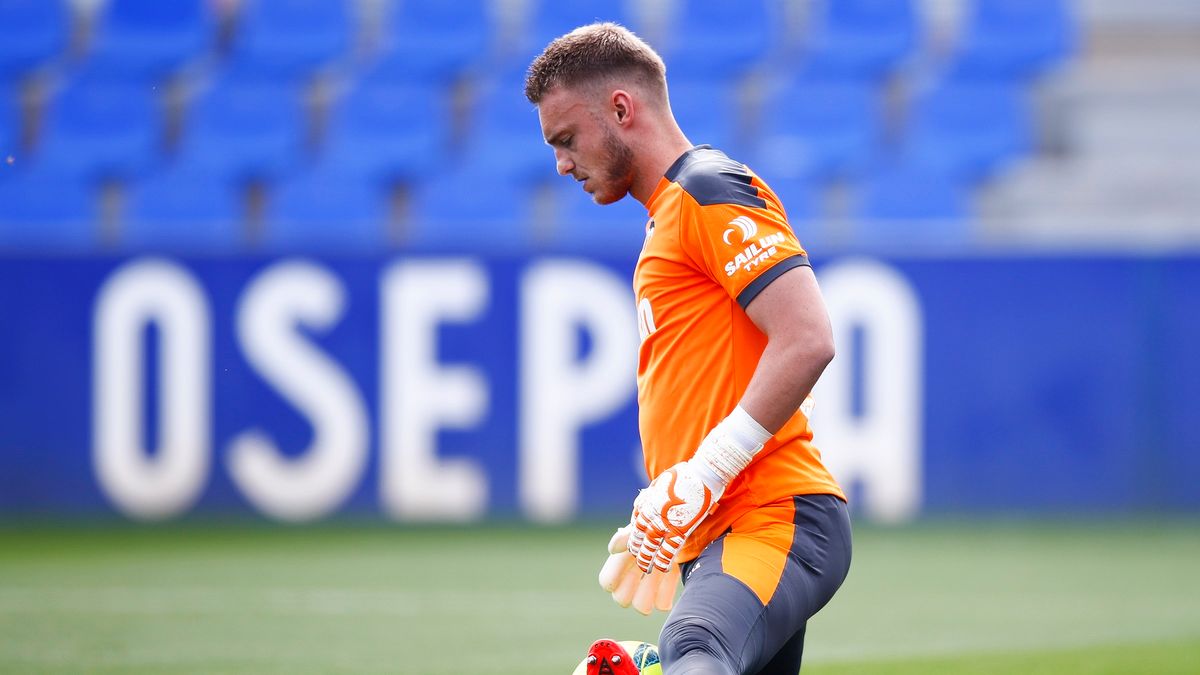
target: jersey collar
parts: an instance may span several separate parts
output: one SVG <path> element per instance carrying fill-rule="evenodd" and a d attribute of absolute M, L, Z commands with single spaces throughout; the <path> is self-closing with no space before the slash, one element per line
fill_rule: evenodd
<path fill-rule="evenodd" d="M 675 179 L 685 163 L 692 154 L 699 150 L 711 149 L 711 145 L 704 144 L 694 146 L 685 152 L 672 163 L 658 183 L 654 191 L 646 203 L 647 212 L 653 213 L 655 205 L 658 199 L 665 190 Z"/>

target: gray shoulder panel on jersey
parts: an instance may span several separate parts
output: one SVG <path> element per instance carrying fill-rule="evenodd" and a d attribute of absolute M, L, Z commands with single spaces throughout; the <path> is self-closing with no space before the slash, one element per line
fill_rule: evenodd
<path fill-rule="evenodd" d="M 796 254 L 780 261 L 754 279 L 735 299 L 742 308 L 746 309 L 762 290 L 784 273 L 797 267 L 806 266 L 812 267 L 806 255 Z"/>
<path fill-rule="evenodd" d="M 731 204 L 764 209 L 767 202 L 758 195 L 758 189 L 751 184 L 752 177 L 743 164 L 733 161 L 723 153 L 706 145 L 694 147 L 679 158 L 664 175 L 669 181 L 676 182 L 701 206 Z"/>

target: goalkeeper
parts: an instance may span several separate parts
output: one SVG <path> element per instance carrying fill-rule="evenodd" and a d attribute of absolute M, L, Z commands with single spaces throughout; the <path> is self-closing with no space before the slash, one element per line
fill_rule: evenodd
<path fill-rule="evenodd" d="M 599 23 L 582 27 L 551 42 L 529 67 L 525 94 L 537 106 L 544 139 L 553 149 L 559 174 L 574 177 L 599 205 L 615 202 L 628 194 L 645 205 L 650 219 L 633 279 L 642 339 L 638 369 L 639 425 L 650 484 L 634 501 L 631 522 L 610 544 L 618 550 L 602 571 L 602 582 L 622 604 L 669 607 L 675 567 L 680 564 L 685 588 L 658 638 L 665 673 L 796 673 L 800 666 L 807 620 L 827 603 L 848 574 L 852 539 L 844 494 L 821 462 L 807 418 L 809 392 L 834 354 L 830 326 L 815 277 L 776 194 L 748 168 L 709 146 L 694 145 L 677 125 L 669 104 L 664 62 L 645 42 L 617 24 Z"/>

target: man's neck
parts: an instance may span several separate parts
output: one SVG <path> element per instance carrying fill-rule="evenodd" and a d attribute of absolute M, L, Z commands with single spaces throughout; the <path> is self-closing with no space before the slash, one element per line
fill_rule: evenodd
<path fill-rule="evenodd" d="M 629 193 L 645 206 L 668 169 L 679 157 L 692 148 L 692 145 L 676 125 L 670 124 L 671 129 L 660 136 L 655 136 L 643 150 Z"/>

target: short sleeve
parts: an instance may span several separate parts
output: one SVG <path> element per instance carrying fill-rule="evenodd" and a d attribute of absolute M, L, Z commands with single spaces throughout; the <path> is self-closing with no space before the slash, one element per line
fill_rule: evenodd
<path fill-rule="evenodd" d="M 692 201 L 682 208 L 680 241 L 690 258 L 744 308 L 769 284 L 785 272 L 800 266 L 809 266 L 807 255 L 782 213 L 772 208 L 769 202 L 763 207 L 729 203 L 700 205 Z"/>

